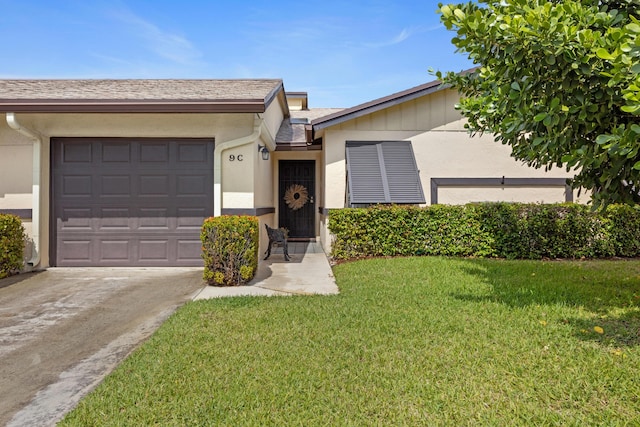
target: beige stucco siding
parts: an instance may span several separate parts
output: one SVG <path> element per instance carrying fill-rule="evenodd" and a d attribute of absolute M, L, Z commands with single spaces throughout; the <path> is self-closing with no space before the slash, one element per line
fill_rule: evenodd
<path fill-rule="evenodd" d="M 510 156 L 510 147 L 497 143 L 490 135 L 470 137 L 466 132 L 454 131 L 429 131 L 411 139 L 427 201 L 430 204 L 430 190 L 431 178 L 525 178 L 567 178 L 573 176 L 562 169 L 555 168 L 548 171 L 529 167 Z M 510 201 L 551 203 L 565 201 L 564 187 L 552 186 L 548 187 L 499 188 L 483 187 L 471 187 L 464 189 L 438 188 L 438 203 L 459 204 L 482 201 Z"/>
<path fill-rule="evenodd" d="M 388 130 L 413 132 L 431 130 L 446 130 L 463 129 L 463 123 L 459 122 L 461 115 L 454 107 L 459 100 L 457 93 L 452 90 L 442 90 L 427 96 L 406 102 L 366 115 L 332 127 L 331 130 L 383 131 Z"/>
<path fill-rule="evenodd" d="M 217 141 L 225 141 L 241 137 L 252 131 L 253 121 L 253 114 L 120 114 L 116 113 L 102 114 L 17 114 L 18 120 L 26 127 L 37 130 L 44 135 L 54 137 L 173 137 L 209 138 L 215 137 Z"/>
<path fill-rule="evenodd" d="M 464 120 L 455 107 L 458 97 L 454 90 L 443 90 L 329 128 L 324 132 L 327 199 L 326 208 L 344 208 L 346 183 L 345 144 L 349 140 L 360 141 L 409 140 L 412 144 L 427 204 L 431 203 L 430 198 L 431 178 L 496 178 L 504 176 L 510 178 L 566 178 L 572 175 L 561 169 L 553 169 L 549 172 L 529 167 L 510 157 L 510 147 L 496 143 L 490 135 L 471 137 L 464 127 Z M 448 188 L 439 190 L 439 203 L 457 204 L 485 200 L 529 201 L 534 202 L 555 202 L 564 200 L 564 189 L 560 187 L 511 189 L 507 190 L 478 187 L 461 191 Z"/>
<path fill-rule="evenodd" d="M 281 104 L 277 102 L 272 102 L 269 106 L 263 115 L 264 122 L 271 141 L 274 141 L 273 137 L 276 135 L 284 118 L 284 111 Z"/>
<path fill-rule="evenodd" d="M 417 134 L 405 131 L 330 131 L 325 133 L 326 146 L 325 150 L 327 199 L 326 208 L 340 208 L 345 206 L 346 174 L 345 152 L 346 141 L 364 141 L 407 140 L 411 141 L 427 203 L 430 204 L 430 192 L 431 178 L 498 178 L 504 176 L 510 178 L 565 178 L 571 176 L 563 170 L 555 168 L 548 172 L 526 166 L 511 157 L 509 147 L 496 143 L 491 136 L 471 137 L 464 131 L 430 131 Z M 564 201 L 564 188 L 551 187 L 543 191 L 531 188 L 521 189 L 526 193 L 519 196 L 518 201 L 545 202 Z M 483 188 L 473 189 L 474 195 L 470 200 L 463 192 L 457 197 L 447 199 L 446 203 L 458 204 L 481 200 L 495 200 L 493 196 L 482 194 Z M 438 203 L 445 203 L 442 198 Z M 507 200 L 513 200 L 510 196 Z"/>
<path fill-rule="evenodd" d="M 390 107 L 325 129 L 323 161 L 325 165 L 324 186 L 326 190 L 324 207 L 330 209 L 342 208 L 346 206 L 347 175 L 345 158 L 346 154 L 346 141 L 385 141 L 404 140 L 411 141 L 427 205 L 431 203 L 431 178 L 549 178 L 568 178 L 573 175 L 557 167 L 547 172 L 542 169 L 531 168 L 511 157 L 509 147 L 494 141 L 492 135 L 476 136 L 472 137 L 464 128 L 465 121 L 455 107 L 459 99 L 454 90 L 442 90 L 426 96 Z M 563 186 L 506 188 L 498 187 L 438 187 L 438 203 L 459 204 L 482 201 L 561 202 L 565 200 L 565 190 Z M 330 236 L 326 228 L 326 217 L 322 216 L 320 237 L 325 248 L 330 248 Z"/>
<path fill-rule="evenodd" d="M 32 168 L 32 144 L 30 140 L 9 128 L 5 121 L 0 121 L 0 209 L 32 209 L 32 176 L 31 172 Z"/>
<path fill-rule="evenodd" d="M 265 112 L 263 117 L 265 125 L 262 130 L 260 139 L 250 148 L 253 150 L 251 156 L 253 166 L 253 170 L 254 206 L 257 208 L 270 208 L 275 207 L 274 202 L 274 188 L 272 185 L 274 175 L 273 171 L 275 142 L 274 138 L 284 118 L 284 113 L 280 104 L 273 102 Z M 258 149 L 258 145 L 267 146 L 271 151 L 269 160 L 262 160 L 262 156 Z"/>
<path fill-rule="evenodd" d="M 49 265 L 49 233 L 50 141 L 51 137 L 147 137 L 214 138 L 217 144 L 251 135 L 254 131 L 254 114 L 146 114 L 17 114 L 18 121 L 25 127 L 39 133 L 43 138 L 41 157 L 40 216 L 41 256 L 42 266 Z M 30 140 L 8 127 L 3 118 L 0 122 L 0 145 L 2 152 L 0 159 L 0 209 L 32 209 L 32 155 L 33 145 Z M 258 152 L 253 143 L 223 152 L 222 165 L 222 177 L 223 187 L 222 202 L 224 208 L 254 208 L 254 169 Z M 229 154 L 241 155 L 244 161 L 229 162 Z M 31 228 L 29 223 L 25 223 L 27 230 Z"/>
<path fill-rule="evenodd" d="M 239 147 L 231 148 L 222 152 L 222 208 L 253 208 L 254 202 L 254 182 L 253 159 L 255 156 L 253 144 L 248 144 Z"/>

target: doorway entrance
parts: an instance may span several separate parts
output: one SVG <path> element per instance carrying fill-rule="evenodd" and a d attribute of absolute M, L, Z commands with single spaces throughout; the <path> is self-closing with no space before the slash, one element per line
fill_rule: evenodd
<path fill-rule="evenodd" d="M 289 239 L 308 239 L 315 238 L 315 160 L 279 160 L 279 226 L 289 229 Z"/>

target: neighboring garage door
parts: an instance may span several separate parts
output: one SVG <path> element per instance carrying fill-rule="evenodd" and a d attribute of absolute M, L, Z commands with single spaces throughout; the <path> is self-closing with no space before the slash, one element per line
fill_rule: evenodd
<path fill-rule="evenodd" d="M 199 234 L 203 219 L 213 214 L 213 140 L 193 139 L 64 138 L 52 138 L 52 265 L 65 266 L 202 266 Z"/>

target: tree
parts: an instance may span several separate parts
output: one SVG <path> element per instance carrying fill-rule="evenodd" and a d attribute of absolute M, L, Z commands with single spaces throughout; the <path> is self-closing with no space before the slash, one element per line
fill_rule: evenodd
<path fill-rule="evenodd" d="M 548 0 L 480 0 L 480 3 L 438 6 L 445 27 L 458 33 L 452 40 L 458 51 L 466 53 L 479 67 L 459 74 L 436 72 L 437 77 L 458 90 L 462 97 L 458 107 L 468 120 L 467 128 L 473 133 L 493 133 L 496 141 L 512 146 L 512 156 L 534 167 L 564 167 L 577 173 L 572 182 L 573 187 L 591 189 L 594 206 L 601 206 L 611 203 L 640 203 L 640 23 L 638 19 L 638 0 L 594 0 L 572 1 Z"/>

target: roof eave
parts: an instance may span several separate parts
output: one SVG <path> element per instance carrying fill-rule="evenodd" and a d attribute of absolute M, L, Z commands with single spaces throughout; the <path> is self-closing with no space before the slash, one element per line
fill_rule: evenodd
<path fill-rule="evenodd" d="M 314 133 L 323 129 L 369 114 L 433 93 L 449 88 L 450 86 L 437 80 L 403 91 L 356 106 L 312 121 L 311 123 Z"/>
<path fill-rule="evenodd" d="M 266 100 L 244 100 L 239 102 L 227 101 L 218 102 L 204 101 L 148 101 L 144 102 L 110 101 L 67 101 L 63 102 L 57 101 L 50 102 L 21 100 L 17 101 L 6 100 L 0 102 L 0 112 L 45 113 L 263 113 L 266 109 Z"/>
<path fill-rule="evenodd" d="M 290 112 L 286 98 L 286 94 L 283 83 L 281 80 L 280 83 L 273 88 L 270 92 L 265 98 L 264 103 L 265 111 L 269 106 L 275 99 L 279 99 L 283 114 L 285 118 L 290 117 Z"/>

